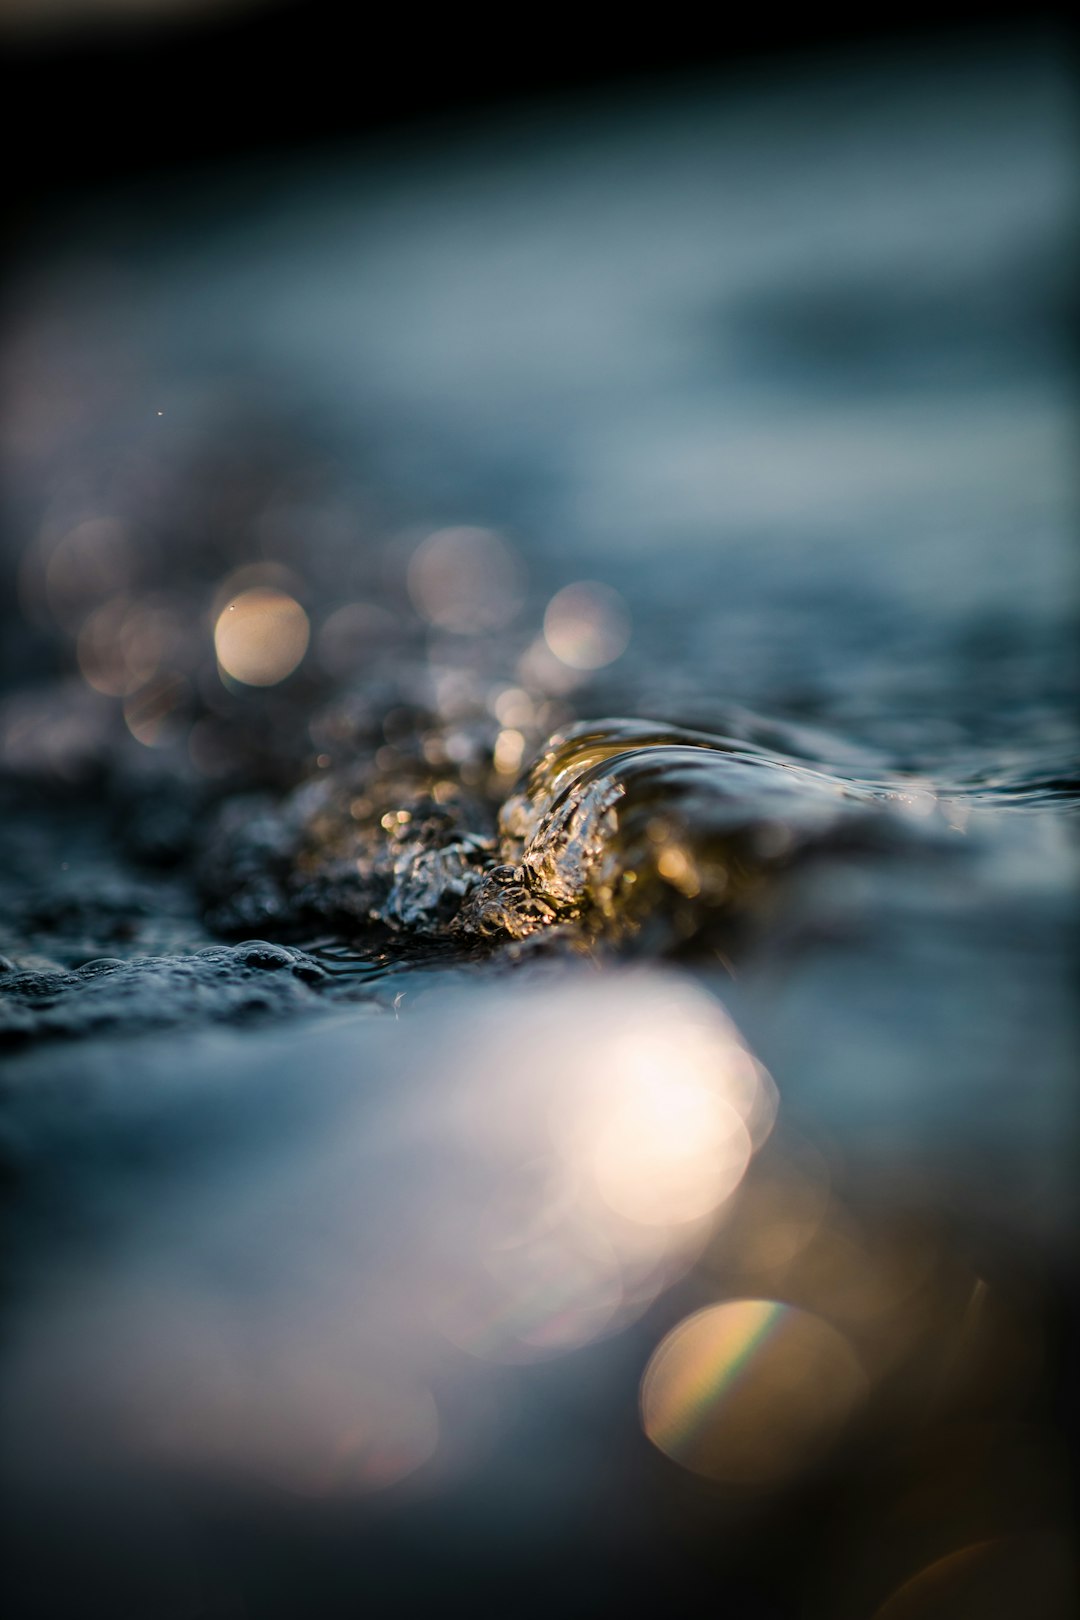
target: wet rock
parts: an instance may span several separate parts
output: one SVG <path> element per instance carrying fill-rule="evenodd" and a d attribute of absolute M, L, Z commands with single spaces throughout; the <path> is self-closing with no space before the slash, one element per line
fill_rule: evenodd
<path fill-rule="evenodd" d="M 434 780 L 410 765 L 385 774 L 372 765 L 365 764 L 304 785 L 276 806 L 264 800 L 228 805 L 212 835 L 199 869 L 199 885 L 208 902 L 207 921 L 215 931 L 229 936 L 256 928 L 278 934 L 337 931 L 351 937 L 383 931 L 437 934 L 445 930 L 492 861 L 495 850 L 494 809 L 447 776 Z"/>

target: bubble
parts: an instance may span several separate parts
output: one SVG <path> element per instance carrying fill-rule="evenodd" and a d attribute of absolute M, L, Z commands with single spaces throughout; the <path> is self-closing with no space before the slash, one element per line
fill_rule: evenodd
<path fill-rule="evenodd" d="M 215 647 L 220 667 L 228 675 L 246 685 L 267 686 L 278 683 L 295 670 L 306 652 L 309 638 L 309 621 L 302 607 L 292 596 L 268 587 L 256 587 L 242 593 L 227 604 L 218 616 L 214 633 Z"/>
<path fill-rule="evenodd" d="M 647 1366 L 641 1389 L 641 1419 L 646 1436 L 664 1454 L 692 1472 L 732 1485 L 765 1485 L 787 1479 L 815 1461 L 839 1435 L 866 1392 L 866 1379 L 853 1350 L 837 1331 L 815 1315 L 775 1301 L 744 1299 L 709 1307 L 683 1320 L 660 1344 Z"/>
<path fill-rule="evenodd" d="M 613 662 L 625 651 L 630 639 L 630 615 L 625 603 L 619 594 L 608 586 L 597 582 L 585 581 L 566 586 L 550 600 L 544 616 L 544 635 L 548 648 L 563 663 L 577 670 L 591 670 L 604 667 Z"/>

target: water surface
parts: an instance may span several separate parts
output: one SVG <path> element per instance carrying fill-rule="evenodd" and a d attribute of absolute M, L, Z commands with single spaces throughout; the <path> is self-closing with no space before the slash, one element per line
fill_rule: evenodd
<path fill-rule="evenodd" d="M 7 326 L 5 849 L 0 1027 L 13 1227 L 4 1380 L 21 1613 L 185 1614 L 426 1612 L 449 1591 L 492 1613 L 590 1613 L 724 1592 L 749 1615 L 920 1613 L 922 1571 L 1048 1616 L 1067 1612 L 1061 1317 L 1070 1288 L 1076 1039 L 1070 988 L 1076 777 L 1070 94 L 1055 54 L 1034 42 L 1012 53 L 824 66 L 811 75 L 573 106 L 106 200 L 28 251 Z"/>

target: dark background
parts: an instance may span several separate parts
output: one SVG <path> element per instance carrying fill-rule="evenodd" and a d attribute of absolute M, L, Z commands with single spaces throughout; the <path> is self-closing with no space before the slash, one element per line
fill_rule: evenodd
<path fill-rule="evenodd" d="M 0 16 L 9 113 L 8 220 L 16 234 L 37 212 L 107 184 L 209 164 L 246 154 L 270 155 L 448 115 L 475 117 L 493 107 L 584 90 L 611 91 L 641 79 L 690 73 L 743 74 L 781 58 L 797 60 L 849 49 L 912 47 L 949 35 L 979 39 L 1039 24 L 1064 32 L 1065 8 L 1057 5 L 884 3 L 854 11 L 808 8 L 794 16 L 771 4 L 728 9 L 714 22 L 666 13 L 558 17 L 542 11 L 508 10 L 481 21 L 460 11 L 366 8 L 338 0 L 275 0 L 179 9 L 171 15 L 146 14 L 26 23 L 34 0 Z"/>

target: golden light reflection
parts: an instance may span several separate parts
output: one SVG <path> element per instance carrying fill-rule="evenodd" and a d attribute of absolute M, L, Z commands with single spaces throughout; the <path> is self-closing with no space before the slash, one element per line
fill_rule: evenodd
<path fill-rule="evenodd" d="M 604 667 L 615 661 L 626 650 L 630 637 L 630 614 L 622 597 L 609 586 L 592 580 L 567 585 L 550 600 L 544 616 L 544 637 L 550 651 L 563 663 L 576 670 L 592 670 Z"/>
<path fill-rule="evenodd" d="M 771 1300 L 740 1300 L 709 1307 L 685 1319 L 663 1340 L 648 1364 L 641 1386 L 641 1418 L 645 1434 L 660 1451 L 688 1470 L 728 1484 L 763 1485 L 783 1481 L 811 1465 L 837 1439 L 866 1392 L 866 1379 L 851 1346 L 834 1328 L 810 1313 Z"/>
<path fill-rule="evenodd" d="M 694 898 L 700 893 L 701 883 L 695 864 L 686 851 L 679 845 L 672 843 L 663 849 L 657 860 L 657 868 L 661 876 L 687 898 Z"/>
<path fill-rule="evenodd" d="M 523 602 L 521 567 L 515 555 L 501 537 L 488 529 L 460 526 L 434 531 L 418 546 L 409 563 L 407 578 L 409 595 L 418 613 L 431 625 L 460 634 L 476 634 L 503 627 L 515 617 Z"/>
<path fill-rule="evenodd" d="M 233 598 L 222 610 L 215 625 L 214 638 L 219 665 L 226 674 L 245 685 L 266 686 L 277 684 L 297 668 L 307 651 L 310 629 L 307 614 L 293 597 L 271 587 L 257 586 Z"/>

